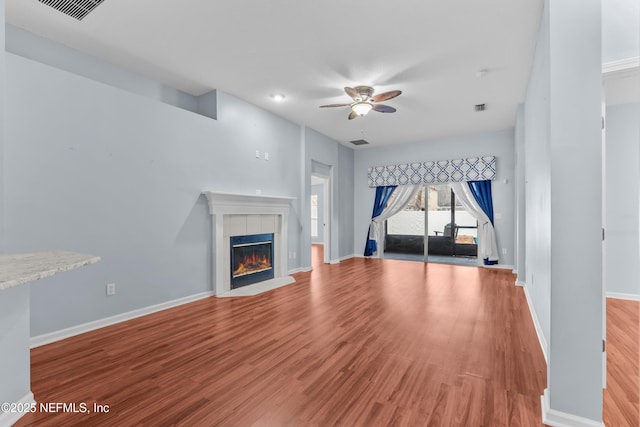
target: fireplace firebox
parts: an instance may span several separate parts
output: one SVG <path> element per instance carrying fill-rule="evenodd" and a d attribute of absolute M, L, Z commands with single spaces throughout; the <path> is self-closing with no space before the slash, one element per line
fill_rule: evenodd
<path fill-rule="evenodd" d="M 274 278 L 274 233 L 268 233 L 266 234 L 259 234 L 239 236 L 230 236 L 231 258 L 230 257 L 231 277 L 231 289 L 234 289 Z"/>

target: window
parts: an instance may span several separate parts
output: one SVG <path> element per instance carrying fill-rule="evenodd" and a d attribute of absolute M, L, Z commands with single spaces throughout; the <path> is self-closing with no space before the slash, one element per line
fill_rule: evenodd
<path fill-rule="evenodd" d="M 311 195 L 311 237 L 318 237 L 318 195 Z"/>

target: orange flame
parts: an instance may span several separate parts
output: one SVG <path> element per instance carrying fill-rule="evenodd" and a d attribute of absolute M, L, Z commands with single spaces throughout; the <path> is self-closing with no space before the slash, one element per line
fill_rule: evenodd
<path fill-rule="evenodd" d="M 272 267 L 271 262 L 265 254 L 261 256 L 255 253 L 254 253 L 249 256 L 245 256 L 243 260 L 239 264 L 237 268 L 233 272 L 233 277 L 245 275 L 261 271 L 266 270 Z"/>

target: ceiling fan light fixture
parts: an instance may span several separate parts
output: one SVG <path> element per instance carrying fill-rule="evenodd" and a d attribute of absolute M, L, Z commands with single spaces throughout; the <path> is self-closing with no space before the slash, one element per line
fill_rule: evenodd
<path fill-rule="evenodd" d="M 374 106 L 370 103 L 361 101 L 356 103 L 351 106 L 353 112 L 359 116 L 365 116 L 373 107 Z"/>
<path fill-rule="evenodd" d="M 402 94 L 402 90 L 395 90 L 389 91 L 373 96 L 374 90 L 371 86 L 356 86 L 355 88 L 345 87 L 344 89 L 346 93 L 355 102 L 349 103 L 333 104 L 321 105 L 320 108 L 345 107 L 349 107 L 351 111 L 348 116 L 348 120 L 350 120 L 367 115 L 372 110 L 382 113 L 392 113 L 397 112 L 395 108 L 387 105 L 381 104 L 379 102 L 393 99 Z"/>
<path fill-rule="evenodd" d="M 275 94 L 271 94 L 270 96 L 273 100 L 277 102 L 281 102 L 285 99 L 285 95 L 283 94 L 277 93 L 273 93 Z"/>

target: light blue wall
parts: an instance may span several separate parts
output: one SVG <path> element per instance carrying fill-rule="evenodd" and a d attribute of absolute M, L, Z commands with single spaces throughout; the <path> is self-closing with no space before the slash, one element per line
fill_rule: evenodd
<path fill-rule="evenodd" d="M 602 62 L 605 63 L 627 59 L 640 57 L 640 2 L 637 0 L 606 0 L 602 2 Z"/>
<path fill-rule="evenodd" d="M 602 111 L 601 0 L 579 0 L 563 1 L 551 0 L 550 5 L 550 79 L 551 225 L 551 326 L 548 377 L 549 401 L 553 409 L 597 421 L 602 420 L 602 371 L 603 305 L 602 256 L 602 138 L 601 123 Z M 571 216 L 570 212 L 581 212 L 577 217 Z"/>
<path fill-rule="evenodd" d="M 640 128 L 640 103 L 608 106 L 606 110 L 606 236 L 605 266 L 607 291 L 626 296 L 640 297 Z"/>
<path fill-rule="evenodd" d="M 299 126 L 219 92 L 219 121 L 214 120 L 14 55 L 8 55 L 7 68 L 10 83 L 8 92 L 7 161 L 7 245 L 11 252 L 32 251 L 58 248 L 100 255 L 103 262 L 70 275 L 34 283 L 32 299 L 33 309 L 32 336 L 131 310 L 207 291 L 211 286 L 210 258 L 211 250 L 210 218 L 205 199 L 199 193 L 204 190 L 254 194 L 257 189 L 266 194 L 301 197 L 298 183 L 302 174 L 299 163 L 290 161 L 300 151 Z M 116 282 L 117 296 L 105 298 L 104 286 Z M 298 241 L 292 225 L 289 243 L 291 250 L 298 250 Z M 270 153 L 270 161 L 255 158 L 255 150 Z M 289 269 L 298 267 L 296 260 L 289 260 Z M 299 222 L 294 208 L 291 223 Z"/>
<path fill-rule="evenodd" d="M 153 99 L 193 112 L 214 118 L 216 117 L 216 106 L 210 103 L 216 100 L 207 95 L 195 96 L 186 93 L 110 63 L 39 36 L 21 28 L 8 24 L 6 25 L 7 51 L 30 59 L 98 81 Z"/>
<path fill-rule="evenodd" d="M 0 402 L 18 402 L 25 397 L 29 397 L 30 389 L 30 373 L 29 328 L 30 321 L 29 290 L 29 284 L 5 290 L 0 290 Z M 6 246 L 5 223 L 5 189 L 7 176 L 5 172 L 5 134 L 6 130 L 5 107 L 5 30 L 5 0 L 0 0 L 0 101 L 0 156 L 0 253 L 4 253 Z M 8 424 L 15 414 L 0 412 L 0 425 Z"/>
<path fill-rule="evenodd" d="M 312 243 L 322 244 L 324 236 L 323 237 L 324 211 L 324 197 L 323 184 L 313 185 L 312 184 L 311 195 L 317 195 L 317 215 L 318 229 L 317 227 L 318 235 L 315 237 L 312 236 Z"/>
<path fill-rule="evenodd" d="M 515 234 L 514 141 L 514 130 L 505 131 L 407 144 L 355 150 L 354 168 L 355 179 L 355 224 L 354 245 L 356 253 L 363 254 L 366 235 L 369 226 L 375 193 L 375 189 L 367 187 L 367 169 L 372 166 L 405 163 L 420 161 L 434 161 L 493 155 L 497 157 L 497 178 L 492 184 L 494 214 L 501 214 L 501 219 L 495 218 L 497 241 L 500 254 L 500 264 L 514 265 Z M 506 255 L 502 255 L 502 248 L 506 249 Z"/>
<path fill-rule="evenodd" d="M 524 168 L 525 194 L 525 243 L 526 287 L 531 299 L 541 329 L 544 353 L 548 353 L 548 341 L 550 334 L 550 271 L 551 253 L 550 196 L 551 192 L 550 175 L 550 150 L 549 146 L 550 120 L 550 104 L 549 97 L 550 89 L 549 46 L 549 11 L 546 7 L 542 15 L 535 53 L 524 105 L 523 123 L 518 124 L 524 127 L 524 157 L 517 163 Z"/>
<path fill-rule="evenodd" d="M 603 323 L 601 215 L 602 152 L 600 122 L 601 110 L 601 6 L 598 0 L 562 1 L 546 0 L 524 110 L 526 217 L 526 288 L 529 293 L 546 342 L 548 359 L 546 401 L 550 409 L 563 416 L 576 416 L 598 422 L 602 419 L 602 339 Z"/>
<path fill-rule="evenodd" d="M 341 163 L 337 142 L 224 93 L 215 93 L 217 121 L 176 107 L 146 93 L 145 81 L 138 92 L 138 78 L 123 70 L 92 63 L 94 59 L 60 49 L 55 51 L 72 57 L 66 62 L 57 57 L 56 67 L 8 53 L 7 73 L 10 83 L 8 92 L 7 183 L 7 245 L 10 252 L 46 250 L 58 248 L 101 255 L 101 263 L 64 275 L 43 280 L 33 285 L 31 336 L 35 336 L 144 307 L 211 290 L 211 226 L 206 200 L 200 194 L 201 190 L 290 196 L 296 198 L 290 211 L 289 250 L 301 255 L 304 234 L 308 232 L 309 164 L 311 158 L 333 165 L 336 182 L 348 184 L 354 163 L 349 161 L 350 149 L 342 154 L 348 159 Z M 353 217 L 352 199 L 346 206 L 337 206 L 334 221 L 335 258 L 339 256 L 337 232 L 343 217 L 348 225 Z M 38 38 L 26 37 L 34 45 L 19 51 L 37 58 L 51 43 L 37 47 Z M 288 261 L 290 271 L 309 264 L 299 256 Z M 116 283 L 116 296 L 105 297 L 106 283 Z M 270 160 L 255 159 L 256 150 L 270 153 Z M 76 70 L 86 64 L 94 71 L 89 76 Z"/>
<path fill-rule="evenodd" d="M 515 175 L 514 184 L 515 188 L 516 216 L 516 237 L 515 235 L 516 259 L 517 283 L 524 286 L 526 275 L 526 191 L 525 170 L 526 166 L 525 153 L 524 105 L 518 105 L 516 120 L 515 137 Z"/>
<path fill-rule="evenodd" d="M 305 128 L 304 135 L 304 144 L 303 167 L 305 171 L 304 182 L 304 189 L 305 199 L 303 205 L 305 210 L 302 216 L 304 230 L 302 234 L 301 253 L 301 268 L 311 268 L 311 262 L 310 213 L 309 215 L 310 202 L 312 163 L 317 162 L 330 168 L 331 179 L 329 200 L 324 201 L 329 204 L 330 216 L 329 223 L 330 231 L 329 242 L 323 242 L 329 245 L 330 260 L 334 262 L 338 261 L 342 255 L 340 253 L 340 237 L 342 222 L 348 223 L 353 202 L 349 203 L 349 206 L 339 206 L 340 194 L 339 184 L 348 182 L 349 178 L 348 162 L 341 163 L 340 156 L 349 156 L 345 152 L 341 153 L 340 144 L 313 129 Z M 347 169 L 342 171 L 341 167 Z"/>
<path fill-rule="evenodd" d="M 4 154 L 5 124 L 5 102 L 0 102 L 0 253 L 4 253 L 5 243 L 5 214 L 4 210 L 5 202 L 4 189 L 6 184 L 4 172 L 4 163 L 5 165 Z M 0 99 L 5 100 L 5 15 L 4 0 L 0 0 L 0 88 Z"/>
<path fill-rule="evenodd" d="M 29 319 L 30 315 L 29 300 L 29 284 L 0 291 L 0 402 L 17 403 L 30 393 L 30 364 L 29 341 Z M 5 425 L 4 418 L 15 414 L 0 412 L 0 425 Z"/>
<path fill-rule="evenodd" d="M 339 162 L 338 193 L 338 203 L 340 219 L 339 248 L 339 256 L 342 258 L 351 256 L 357 253 L 354 249 L 354 241 L 353 237 L 354 229 L 354 150 L 339 144 L 338 149 Z"/>

